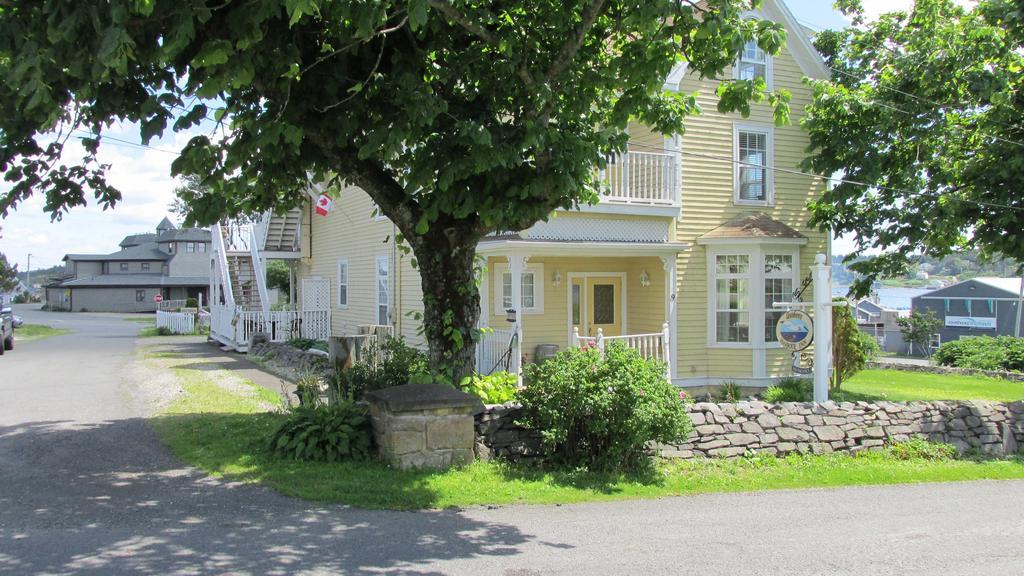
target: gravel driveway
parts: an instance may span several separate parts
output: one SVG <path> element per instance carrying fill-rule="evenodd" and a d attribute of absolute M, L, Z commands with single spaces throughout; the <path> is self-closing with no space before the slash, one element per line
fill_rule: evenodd
<path fill-rule="evenodd" d="M 364 511 L 338 506 L 322 506 L 280 496 L 267 489 L 214 480 L 173 460 L 146 425 L 146 405 L 137 402 L 131 367 L 139 326 L 116 315 L 22 312 L 28 322 L 70 328 L 73 334 L 21 344 L 0 363 L 0 574 L 375 574 L 379 573 L 525 575 L 542 574 L 860 574 L 1015 574 L 1024 572 L 1023 482 L 997 482 L 718 495 L 571 506 L 537 506 L 412 513 Z"/>

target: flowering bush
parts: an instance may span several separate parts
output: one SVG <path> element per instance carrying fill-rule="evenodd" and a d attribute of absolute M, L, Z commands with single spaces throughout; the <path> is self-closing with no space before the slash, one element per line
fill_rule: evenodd
<path fill-rule="evenodd" d="M 561 463 L 595 469 L 617 469 L 635 467 L 647 460 L 646 446 L 650 441 L 668 443 L 684 440 L 691 429 L 685 395 L 666 380 L 664 363 L 643 358 L 636 351 L 621 345 L 611 345 L 605 351 L 572 349 L 564 351 L 542 364 L 527 366 L 527 386 L 517 395 L 524 408 L 523 424 L 540 432 L 548 453 Z"/>

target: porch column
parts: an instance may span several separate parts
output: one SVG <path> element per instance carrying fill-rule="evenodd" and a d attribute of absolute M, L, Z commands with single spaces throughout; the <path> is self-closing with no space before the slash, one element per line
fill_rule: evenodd
<path fill-rule="evenodd" d="M 518 382 L 522 386 L 522 339 L 523 335 L 522 324 L 522 274 L 527 257 L 517 254 L 509 254 L 508 259 L 509 269 L 511 277 L 511 289 L 512 309 L 514 313 L 515 322 L 513 326 L 516 336 L 515 349 L 511 352 L 516 356 L 512 359 L 515 363 Z"/>
<path fill-rule="evenodd" d="M 674 379 L 677 375 L 678 353 L 678 346 L 676 341 L 678 337 L 677 324 L 677 255 L 661 256 L 666 279 L 665 286 L 665 319 L 669 341 L 668 371 L 670 379 Z"/>

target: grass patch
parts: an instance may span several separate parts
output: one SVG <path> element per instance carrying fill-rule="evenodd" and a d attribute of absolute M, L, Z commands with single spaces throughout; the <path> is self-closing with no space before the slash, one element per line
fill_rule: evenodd
<path fill-rule="evenodd" d="M 923 401 L 946 400 L 983 400 L 1007 402 L 1024 399 L 1024 383 L 980 376 L 946 375 L 893 370 L 863 370 L 843 384 L 843 391 L 847 398 L 853 400 Z"/>
<path fill-rule="evenodd" d="M 69 329 L 55 328 L 46 325 L 32 324 L 25 324 L 15 329 L 15 342 L 24 342 L 38 340 L 62 335 L 72 332 Z"/>
<path fill-rule="evenodd" d="M 155 324 L 155 316 L 151 315 L 145 315 L 143 316 L 136 316 L 124 318 L 124 321 L 131 322 L 147 324 Z"/>
<path fill-rule="evenodd" d="M 162 415 L 152 420 L 152 427 L 177 457 L 211 474 L 239 481 L 265 484 L 284 494 L 317 501 L 342 503 L 369 508 L 398 509 L 446 508 L 488 504 L 544 504 L 672 496 L 714 492 L 733 492 L 776 489 L 991 479 L 1024 478 L 1024 460 L 955 460 L 924 453 L 891 450 L 851 455 L 791 456 L 786 458 L 762 457 L 736 460 L 660 461 L 648 471 L 632 474 L 596 473 L 569 470 L 553 471 L 482 462 L 444 472 L 396 471 L 377 461 L 332 463 L 298 462 L 273 458 L 266 448 L 266 439 L 284 414 L 264 412 L 266 404 L 281 402 L 274 393 L 251 384 L 253 390 L 235 394 L 216 384 L 208 372 L 173 368 L 185 392 Z"/>

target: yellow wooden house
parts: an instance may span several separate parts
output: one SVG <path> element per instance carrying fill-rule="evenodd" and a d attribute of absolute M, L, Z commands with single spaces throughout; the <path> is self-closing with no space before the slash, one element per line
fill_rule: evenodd
<path fill-rule="evenodd" d="M 829 72 L 808 37 L 782 2 L 766 0 L 757 16 L 784 24 L 789 37 L 784 51 L 772 58 L 750 43 L 730 73 L 745 78 L 763 75 L 771 89 L 784 88 L 792 93 L 792 122 L 775 127 L 769 106 L 755 104 L 749 118 L 716 112 L 715 81 L 696 78 L 681 65 L 665 80 L 665 88 L 686 93 L 698 92 L 703 114 L 689 118 L 685 134 L 657 134 L 639 124 L 630 125 L 630 149 L 612 159 L 601 175 L 607 189 L 599 204 L 572 211 L 562 211 L 522 232 L 489 237 L 477 246 L 487 268 L 481 291 L 481 324 L 489 328 L 477 351 L 477 370 L 519 369 L 522 362 L 534 362 L 556 349 L 620 340 L 668 363 L 668 377 L 681 386 L 699 386 L 729 381 L 757 387 L 791 374 L 791 354 L 775 343 L 776 302 L 790 300 L 818 254 L 829 251 L 829 235 L 807 227 L 807 203 L 823 192 L 827 180 L 802 173 L 799 167 L 809 142 L 799 123 L 811 95 L 802 78 L 827 78 Z M 302 210 L 295 255 L 302 305 L 311 310 L 310 301 L 329 302 L 330 335 L 355 335 L 373 325 L 387 325 L 414 344 L 423 346 L 412 311 L 423 310 L 419 276 L 395 244 L 396 230 L 387 218 L 373 216 L 375 205 L 361 189 L 351 187 L 343 189 L 332 212 L 319 217 L 309 205 Z"/>

